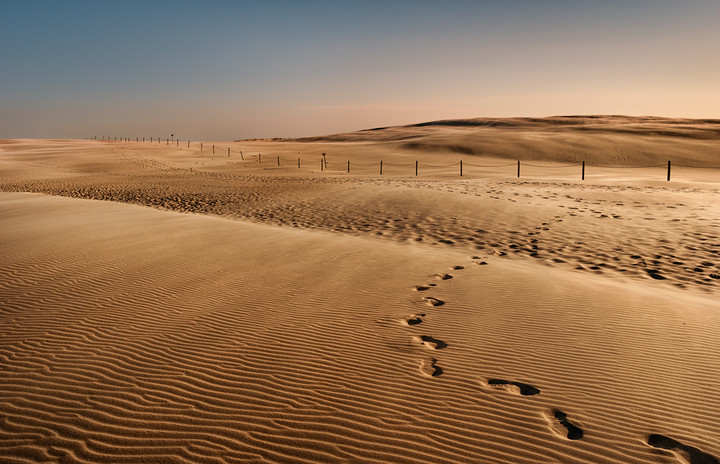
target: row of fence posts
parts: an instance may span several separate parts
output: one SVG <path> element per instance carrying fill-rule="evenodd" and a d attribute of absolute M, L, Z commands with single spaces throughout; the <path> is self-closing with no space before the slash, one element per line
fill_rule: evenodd
<path fill-rule="evenodd" d="M 327 162 L 324 153 L 320 161 L 321 171 L 327 170 Z M 671 181 L 671 161 L 668 159 L 667 166 L 667 175 L 666 180 Z M 581 180 L 585 180 L 585 169 L 586 165 L 585 161 L 582 161 L 581 166 Z M 517 178 L 521 178 L 521 163 L 518 159 L 517 164 Z M 462 178 L 463 175 L 463 161 L 459 159 L 459 173 Z M 415 176 L 417 177 L 419 173 L 419 161 L 415 160 Z M 379 174 L 383 176 L 383 161 L 379 160 Z M 351 173 L 351 165 L 349 159 L 347 162 L 347 173 Z M 298 157 L 298 168 L 300 168 L 300 160 Z M 278 166 L 280 166 L 279 157 L 278 155 Z"/>
<path fill-rule="evenodd" d="M 323 153 L 320 161 L 321 172 L 328 170 L 328 166 L 327 162 L 326 153 Z M 667 173 L 666 180 L 671 181 L 671 160 L 667 161 Z M 581 162 L 581 180 L 585 180 L 585 161 Z M 517 160 L 517 178 L 520 178 L 521 172 L 521 161 Z M 463 161 L 459 160 L 459 173 L 462 178 L 463 175 Z M 415 176 L 419 175 L 419 161 L 415 160 Z M 379 161 L 379 174 L 383 176 L 383 160 Z M 347 162 L 347 173 L 351 173 L 351 165 L 349 159 Z M 262 164 L 262 155 L 258 152 L 258 163 Z M 297 167 L 301 169 L 301 159 L 297 157 Z M 121 142 L 124 141 L 130 143 L 130 139 L 126 137 L 121 137 Z M 281 167 L 280 158 L 278 154 L 277 159 L 277 166 Z M 231 152 L 230 146 L 227 149 L 227 156 L 229 159 Z M 200 142 L 200 151 L 203 151 L 203 142 Z M 190 148 L 191 141 L 187 140 L 187 148 Z M 212 148 L 212 153 L 215 154 L 215 146 L 213 143 Z M 179 146 L 180 139 L 176 139 L 176 146 Z M 166 145 L 169 145 L 171 139 L 166 139 Z M 244 162 L 244 156 L 242 151 L 239 152 Z M 97 140 L 97 136 L 93 136 L 90 140 Z M 145 143 L 146 138 L 142 136 L 142 142 Z M 161 143 L 160 137 L 158 137 L 156 142 Z M 107 136 L 102 136 L 102 140 L 105 141 Z M 139 143 L 139 137 L 136 137 L 136 143 Z M 150 137 L 150 143 L 153 143 L 153 137 Z M 114 141 L 118 141 L 118 137 L 114 137 Z M 106 141 L 111 141 L 109 135 Z"/>

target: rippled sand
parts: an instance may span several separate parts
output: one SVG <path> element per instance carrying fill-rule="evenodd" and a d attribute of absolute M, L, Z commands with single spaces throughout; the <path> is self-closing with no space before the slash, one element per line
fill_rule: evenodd
<path fill-rule="evenodd" d="M 11 462 L 428 462 L 716 463 L 720 452 L 719 358 L 720 212 L 712 169 L 679 171 L 677 181 L 665 182 L 660 168 L 598 173 L 580 182 L 575 168 L 529 168 L 518 181 L 513 169 L 466 172 L 461 179 L 453 166 L 425 172 L 343 172 L 345 163 L 385 161 L 392 170 L 437 162 L 438 153 L 395 151 L 378 142 L 216 142 L 216 157 L 207 148 L 115 142 L 14 140 L 0 144 L 0 366 L 0 461 Z M 330 170 L 320 172 L 320 151 L 326 152 Z M 473 162 L 500 165 L 508 160 L 484 157 Z M 289 164 L 296 152 L 310 168 Z"/>

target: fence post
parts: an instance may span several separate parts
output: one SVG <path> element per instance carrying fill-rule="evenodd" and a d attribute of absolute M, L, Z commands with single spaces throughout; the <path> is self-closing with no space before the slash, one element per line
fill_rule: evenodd
<path fill-rule="evenodd" d="M 258 160 L 261 165 L 262 162 L 261 153 L 258 153 Z"/>
<path fill-rule="evenodd" d="M 322 159 L 321 160 L 320 164 L 321 166 L 321 172 L 325 171 L 324 170 L 324 163 Z"/>
<path fill-rule="evenodd" d="M 300 158 L 297 158 L 297 163 L 299 169 L 301 167 L 301 163 Z"/>
<path fill-rule="evenodd" d="M 240 151 L 240 153 L 242 161 L 244 161 L 244 156 L 242 151 Z"/>
<path fill-rule="evenodd" d="M 277 159 L 277 165 L 279 168 L 280 164 L 280 158 L 278 154 Z"/>
<path fill-rule="evenodd" d="M 188 140 L 187 144 L 187 148 L 190 148 L 190 140 Z"/>
<path fill-rule="evenodd" d="M 230 157 L 230 147 L 228 147 L 227 152 L 227 156 Z"/>
<path fill-rule="evenodd" d="M 169 139 L 170 138 L 166 139 L 166 145 L 169 145 Z"/>
<path fill-rule="evenodd" d="M 667 181 L 670 181 L 671 175 L 671 162 L 672 161 L 668 160 L 667 171 Z"/>
<path fill-rule="evenodd" d="M 585 178 L 585 161 L 583 161 L 582 164 L 582 174 L 581 179 L 584 180 Z"/>
<path fill-rule="evenodd" d="M 463 174 L 463 163 L 461 159 L 460 161 L 460 175 L 462 178 Z"/>
<path fill-rule="evenodd" d="M 380 175 L 382 175 L 383 171 L 383 162 L 381 159 L 380 164 Z"/>
<path fill-rule="evenodd" d="M 347 164 L 347 172 L 350 173 L 350 162 L 348 159 Z"/>
<path fill-rule="evenodd" d="M 137 136 L 136 139 L 136 143 L 139 142 L 139 138 Z"/>
<path fill-rule="evenodd" d="M 418 162 L 416 159 L 415 166 L 415 176 L 418 176 Z"/>
<path fill-rule="evenodd" d="M 176 146 L 179 146 L 179 139 L 176 139 Z"/>
<path fill-rule="evenodd" d="M 212 147 L 212 151 L 214 155 L 215 153 L 215 146 L 213 143 Z"/>
<path fill-rule="evenodd" d="M 518 159 L 517 166 L 517 176 L 519 179 L 520 175 L 520 162 Z"/>
<path fill-rule="evenodd" d="M 200 147 L 200 151 L 204 150 L 203 149 L 203 142 L 201 142 Z"/>
<path fill-rule="evenodd" d="M 145 137 L 143 137 L 143 144 L 145 141 Z"/>

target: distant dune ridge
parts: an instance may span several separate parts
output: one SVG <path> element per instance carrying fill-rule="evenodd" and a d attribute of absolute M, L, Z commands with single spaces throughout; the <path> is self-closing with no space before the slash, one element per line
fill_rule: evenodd
<path fill-rule="evenodd" d="M 402 126 L 385 127 L 332 135 L 291 139 L 302 142 L 384 142 L 405 149 L 433 152 L 454 152 L 469 155 L 479 155 L 522 160 L 549 160 L 561 162 L 585 161 L 597 164 L 642 165 L 665 161 L 671 158 L 678 162 L 693 163 L 703 166 L 720 166 L 720 154 L 717 149 L 717 143 L 720 138 L 720 119 L 685 119 L 654 117 L 611 116 L 557 116 L 542 118 L 483 118 L 433 121 Z"/>
<path fill-rule="evenodd" d="M 443 121 L 309 139 L 178 144 L 81 140 L 0 140 L 0 463 L 318 463 L 717 464 L 720 457 L 720 303 L 720 169 L 683 167 L 681 162 L 711 167 L 718 159 L 717 122 L 614 117 L 509 118 L 504 125 L 489 126 L 491 120 Z M 619 169 L 590 167 L 584 181 L 571 155 Z M 679 165 L 666 182 L 667 157 Z M 671 130 L 698 132 L 693 137 L 666 135 Z M 527 157 L 518 179 L 514 160 Z M 623 130 L 578 129 L 605 125 Z M 457 167 L 462 159 L 467 162 L 462 178 Z"/>

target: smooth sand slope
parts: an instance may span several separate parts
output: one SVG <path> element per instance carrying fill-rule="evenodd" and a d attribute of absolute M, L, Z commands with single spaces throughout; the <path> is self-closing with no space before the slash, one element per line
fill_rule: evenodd
<path fill-rule="evenodd" d="M 603 176 L 581 182 L 547 167 L 519 180 L 500 171 L 458 178 L 448 169 L 419 176 L 354 174 L 257 163 L 252 151 L 284 155 L 321 147 L 331 161 L 347 153 L 360 164 L 363 154 L 401 163 L 405 155 L 378 143 L 232 143 L 231 160 L 194 148 L 107 142 L 25 140 L 0 143 L 0 365 L 0 462 L 168 462 L 717 463 L 720 456 L 719 344 L 720 214 L 714 170 L 690 171 L 679 181 L 655 180 L 653 168 L 615 180 Z M 240 149 L 252 162 L 235 161 Z"/>

